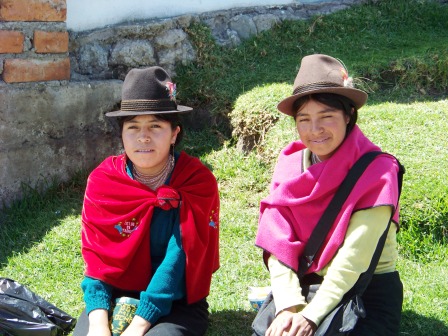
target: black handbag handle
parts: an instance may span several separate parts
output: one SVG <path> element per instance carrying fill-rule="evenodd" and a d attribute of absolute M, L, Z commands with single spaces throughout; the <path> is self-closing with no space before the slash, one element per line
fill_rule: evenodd
<path fill-rule="evenodd" d="M 317 254 L 321 248 L 327 235 L 333 224 L 340 210 L 356 183 L 370 163 L 379 155 L 383 154 L 390 155 L 384 152 L 378 151 L 374 151 L 363 154 L 349 171 L 333 197 L 313 231 L 306 245 L 303 254 L 299 257 L 298 276 L 301 280 L 313 263 Z M 405 170 L 398 160 L 399 168 L 398 178 L 399 192 L 400 197 L 402 186 L 402 181 Z M 374 257 L 368 270 L 376 268 L 377 261 L 373 266 Z M 381 236 L 379 243 L 383 240 L 383 246 L 387 233 L 388 229 L 382 238 Z M 384 246 L 379 247 L 380 243 L 377 248 L 381 247 L 377 260 Z M 375 250 L 374 258 L 378 254 Z"/>

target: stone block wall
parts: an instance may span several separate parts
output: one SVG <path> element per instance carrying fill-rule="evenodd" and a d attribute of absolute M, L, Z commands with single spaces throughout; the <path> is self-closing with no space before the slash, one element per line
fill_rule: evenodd
<path fill-rule="evenodd" d="M 201 23 L 207 25 L 218 44 L 227 47 L 234 47 L 242 41 L 271 28 L 275 24 L 285 20 L 300 20 L 307 19 L 315 15 L 323 15 L 347 8 L 365 0 L 328 0 L 309 3 L 292 3 L 288 5 L 265 6 L 241 8 L 190 15 L 185 15 L 164 19 L 153 19 L 116 25 L 84 32 L 70 32 L 70 42 L 71 76 L 72 80 L 107 79 L 123 79 L 130 68 L 157 65 L 164 67 L 171 75 L 175 76 L 174 69 L 176 64 L 185 63 L 195 60 L 196 55 L 185 29 L 193 23 Z"/>
<path fill-rule="evenodd" d="M 0 69 L 1 79 L 7 83 L 35 82 L 59 80 L 70 80 L 70 61 L 68 55 L 69 36 L 65 24 L 67 11 L 66 6 L 66 0 L 0 0 Z"/>

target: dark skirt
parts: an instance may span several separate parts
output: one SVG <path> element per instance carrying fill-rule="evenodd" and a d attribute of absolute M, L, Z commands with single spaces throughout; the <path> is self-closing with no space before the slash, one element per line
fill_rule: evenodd
<path fill-rule="evenodd" d="M 170 314 L 159 319 L 144 336 L 200 336 L 204 335 L 208 327 L 208 318 L 209 314 L 208 309 L 208 304 L 205 298 L 193 304 L 187 304 L 185 300 L 174 301 Z M 79 318 L 72 336 L 85 336 L 88 334 L 89 322 L 87 315 L 84 310 Z"/>
<path fill-rule="evenodd" d="M 400 324 L 403 299 L 403 286 L 399 276 L 398 272 L 391 272 L 382 274 L 374 275 L 368 287 L 362 297 L 364 305 L 366 310 L 367 316 L 358 320 L 358 322 L 354 330 L 350 335 L 359 336 L 394 336 L 399 335 Z"/>

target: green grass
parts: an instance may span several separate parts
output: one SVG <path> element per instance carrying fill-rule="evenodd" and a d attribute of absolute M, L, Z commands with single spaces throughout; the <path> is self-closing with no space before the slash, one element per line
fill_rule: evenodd
<path fill-rule="evenodd" d="M 404 192 L 402 198 L 402 225 L 406 230 L 406 234 L 402 238 L 414 236 L 415 241 L 411 243 L 409 238 L 403 246 L 403 253 L 409 258 L 413 257 L 422 260 L 433 260 L 435 256 L 429 251 L 431 246 L 437 250 L 438 243 L 446 243 L 448 236 L 447 226 L 448 210 L 448 182 L 444 173 L 448 167 L 443 140 L 446 134 L 448 122 L 448 100 L 441 100 L 433 102 L 418 102 L 411 104 L 383 103 L 365 107 L 360 114 L 360 124 L 365 127 L 367 135 L 385 150 L 392 152 L 399 157 L 407 169 L 404 182 Z"/>
<path fill-rule="evenodd" d="M 221 267 L 214 277 L 210 296 L 211 324 L 208 335 L 250 335 L 250 324 L 255 315 L 248 304 L 247 287 L 253 285 L 263 286 L 269 283 L 268 276 L 261 259 L 261 251 L 254 246 L 259 202 L 266 194 L 273 166 L 280 148 L 297 137 L 292 121 L 275 110 L 276 102 L 289 93 L 302 55 L 314 52 L 327 53 L 342 59 L 354 76 L 365 78 L 361 81 L 372 89 L 368 104 L 360 110 L 359 125 L 366 134 L 386 151 L 395 154 L 406 167 L 401 209 L 402 226 L 399 235 L 399 257 L 398 264 L 405 290 L 401 335 L 448 335 L 448 267 L 446 261 L 448 255 L 447 228 L 448 190 L 446 148 L 445 136 L 448 132 L 448 101 L 445 94 L 447 86 L 448 7 L 422 1 L 396 0 L 362 6 L 301 22 L 286 22 L 232 50 L 224 50 L 212 43 L 207 28 L 195 25 L 189 30 L 196 42 L 200 61 L 178 70 L 178 81 L 182 102 L 208 108 L 233 128 L 234 138 L 226 127 L 220 127 L 187 134 L 183 148 L 191 154 L 198 156 L 211 168 L 218 179 L 221 197 Z M 80 285 L 83 268 L 80 252 L 80 215 L 86 175 L 80 174 L 68 185 L 52 185 L 47 193 L 42 194 L 31 188 L 25 188 L 26 198 L 0 213 L 0 275 L 15 279 L 74 316 L 78 315 L 83 307 Z M 237 149 L 237 138 L 250 135 L 257 137 L 256 148 L 245 154 Z"/>
<path fill-rule="evenodd" d="M 277 83 L 292 84 L 302 56 L 313 53 L 324 53 L 342 59 L 354 77 L 368 89 L 376 91 L 382 89 L 377 94 L 371 95 L 371 99 L 383 101 L 390 97 L 404 101 L 412 101 L 416 98 L 425 98 L 424 92 L 429 92 L 434 95 L 445 92 L 448 87 L 448 46 L 446 42 L 448 25 L 448 12 L 444 6 L 429 1 L 383 0 L 371 5 L 358 6 L 326 16 L 317 16 L 307 21 L 297 21 L 285 22 L 271 30 L 257 36 L 235 49 L 221 48 L 213 44 L 208 28 L 198 25 L 191 27 L 190 34 L 196 42 L 198 53 L 198 62 L 178 70 L 179 94 L 191 104 L 200 103 L 210 104 L 213 113 L 227 115 L 242 94 L 256 87 Z"/>

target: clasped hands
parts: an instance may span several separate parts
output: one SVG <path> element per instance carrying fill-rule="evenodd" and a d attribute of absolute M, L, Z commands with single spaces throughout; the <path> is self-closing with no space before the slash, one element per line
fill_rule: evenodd
<path fill-rule="evenodd" d="M 280 312 L 276 317 L 266 332 L 265 336 L 313 336 L 317 328 L 314 322 L 303 317 L 300 313 L 296 313 L 294 307 L 291 307 Z"/>
<path fill-rule="evenodd" d="M 93 311 L 89 315 L 89 331 L 87 336 L 111 336 L 111 332 L 109 326 L 108 318 L 108 314 L 107 310 L 102 309 L 98 309 Z M 136 314 L 129 325 L 120 336 L 142 336 L 151 328 L 151 323 Z"/>

